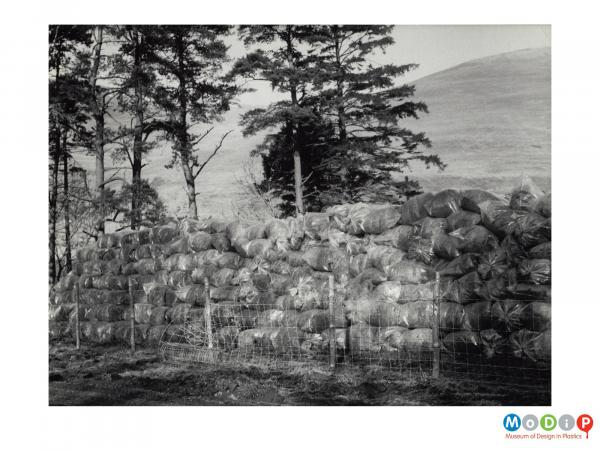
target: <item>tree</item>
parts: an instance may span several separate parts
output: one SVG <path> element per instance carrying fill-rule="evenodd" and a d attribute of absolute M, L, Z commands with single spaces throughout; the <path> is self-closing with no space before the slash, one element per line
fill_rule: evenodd
<path fill-rule="evenodd" d="M 234 66 L 231 75 L 266 81 L 270 83 L 273 89 L 286 95 L 290 99 L 272 103 L 268 108 L 257 108 L 246 113 L 242 118 L 241 123 L 244 127 L 244 135 L 251 135 L 266 129 L 280 128 L 278 132 L 267 137 L 262 146 L 257 149 L 258 153 L 271 154 L 282 163 L 280 168 L 284 170 L 289 169 L 285 163 L 286 155 L 291 156 L 293 163 L 295 208 L 297 213 L 304 214 L 303 171 L 302 160 L 306 152 L 302 132 L 307 129 L 306 124 L 318 122 L 319 118 L 312 107 L 308 94 L 313 75 L 309 61 L 302 47 L 314 29 L 310 26 L 284 25 L 282 26 L 245 26 L 240 28 L 240 34 L 246 46 L 259 45 L 267 46 L 267 50 L 259 49 L 238 60 Z M 279 151 L 285 155 L 276 155 Z"/>
<path fill-rule="evenodd" d="M 417 183 L 406 178 L 401 182 L 395 181 L 393 175 L 409 169 L 411 162 L 416 161 L 443 168 L 444 164 L 437 155 L 425 154 L 423 150 L 431 146 L 429 139 L 422 133 L 415 133 L 400 125 L 405 118 L 418 118 L 419 114 L 428 112 L 426 104 L 412 100 L 415 90 L 413 85 L 397 85 L 396 80 L 407 72 L 416 68 L 415 64 L 373 66 L 368 57 L 377 51 L 383 51 L 395 42 L 390 35 L 393 26 L 350 25 L 346 26 L 329 25 L 317 27 L 309 38 L 314 66 L 314 96 L 319 99 L 321 112 L 336 126 L 337 146 L 327 165 L 327 170 L 338 175 L 338 182 L 332 185 L 349 200 L 380 200 L 398 201 L 402 194 L 413 192 Z"/>
<path fill-rule="evenodd" d="M 85 45 L 89 40 L 86 27 L 76 26 L 66 26 L 50 25 L 49 30 L 49 119 L 50 141 L 49 150 L 51 161 L 50 194 L 49 201 L 50 222 L 49 243 L 49 274 L 50 282 L 55 282 L 58 276 L 57 263 L 57 234 L 59 187 L 59 174 L 61 159 L 63 167 L 63 188 L 68 194 L 68 173 L 65 168 L 68 164 L 69 153 L 67 147 L 68 133 L 81 127 L 86 118 L 81 110 L 82 86 L 79 79 L 72 72 L 70 65 L 71 60 L 76 56 L 76 49 L 78 45 Z M 65 229 L 67 246 L 70 252 L 69 208 L 67 203 L 64 219 L 67 225 Z M 70 253 L 67 257 L 67 265 L 70 266 Z"/>
<path fill-rule="evenodd" d="M 239 91 L 235 85 L 221 74 L 223 64 L 228 61 L 227 47 L 222 39 L 231 31 L 229 26 L 157 26 L 145 41 L 149 49 L 150 61 L 158 66 L 158 82 L 153 94 L 154 101 L 164 112 L 164 117 L 155 119 L 153 126 L 164 131 L 168 139 L 172 141 L 172 158 L 167 167 L 172 168 L 178 163 L 181 167 L 184 175 L 190 217 L 198 218 L 195 181 L 206 166 L 222 147 L 224 140 L 230 132 L 225 133 L 203 162 L 198 155 L 199 145 L 215 129 L 209 125 L 220 118 L 223 112 L 229 109 L 230 103 Z M 205 129 L 198 133 L 191 131 L 201 125 L 205 125 Z"/>

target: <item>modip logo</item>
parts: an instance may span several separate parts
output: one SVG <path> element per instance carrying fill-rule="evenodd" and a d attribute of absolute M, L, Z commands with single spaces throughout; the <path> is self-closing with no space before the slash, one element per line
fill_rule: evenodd
<path fill-rule="evenodd" d="M 583 435 L 576 433 L 566 433 L 576 426 L 580 430 L 589 438 L 589 432 L 593 426 L 593 418 L 588 414 L 582 414 L 578 416 L 576 420 L 571 414 L 564 414 L 557 417 L 551 414 L 545 414 L 539 418 L 532 414 L 528 414 L 522 417 L 514 413 L 510 413 L 505 416 L 503 420 L 503 425 L 504 429 L 510 432 L 506 437 L 538 439 L 581 439 Z M 521 430 L 518 434 L 514 433 Z"/>

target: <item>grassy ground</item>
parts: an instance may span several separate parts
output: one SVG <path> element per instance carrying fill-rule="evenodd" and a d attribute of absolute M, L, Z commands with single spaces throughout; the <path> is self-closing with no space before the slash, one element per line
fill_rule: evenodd
<path fill-rule="evenodd" d="M 327 370 L 299 367 L 282 370 L 267 370 L 254 367 L 223 368 L 207 365 L 171 365 L 160 360 L 155 350 L 140 350 L 133 355 L 122 347 L 84 346 L 77 352 L 72 344 L 53 344 L 49 351 L 49 405 L 56 405 L 546 405 L 550 404 L 550 392 L 456 379 L 432 380 L 421 374 L 409 376 L 363 369 L 341 369 L 333 376 Z"/>

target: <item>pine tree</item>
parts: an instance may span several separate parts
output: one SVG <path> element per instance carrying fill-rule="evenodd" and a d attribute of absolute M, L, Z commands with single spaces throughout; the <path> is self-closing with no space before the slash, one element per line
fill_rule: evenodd
<path fill-rule="evenodd" d="M 277 184 L 285 199 L 290 196 L 286 179 L 292 169 L 288 163 L 291 158 L 293 166 L 293 192 L 296 212 L 302 214 L 305 210 L 304 202 L 305 198 L 304 190 L 305 176 L 309 175 L 303 165 L 308 158 L 307 145 L 312 143 L 309 136 L 303 136 L 303 132 L 318 123 L 320 119 L 309 93 L 313 75 L 304 46 L 313 30 L 313 26 L 281 25 L 279 26 L 244 26 L 240 28 L 240 34 L 246 46 L 261 45 L 263 48 L 251 52 L 237 61 L 232 71 L 232 75 L 258 80 L 268 81 L 273 89 L 286 95 L 289 99 L 274 102 L 266 108 L 256 108 L 243 115 L 241 123 L 244 127 L 244 135 L 251 135 L 263 130 L 276 129 L 255 152 L 264 155 L 263 162 L 268 182 Z M 269 165 L 276 161 L 280 162 L 273 167 Z M 312 138 L 317 138 L 311 130 Z"/>
<path fill-rule="evenodd" d="M 229 33 L 231 26 L 155 26 L 146 38 L 148 48 L 149 62 L 157 65 L 159 74 L 157 86 L 153 92 L 154 101 L 164 113 L 163 117 L 155 120 L 152 125 L 166 132 L 167 138 L 173 142 L 171 160 L 167 167 L 181 166 L 184 176 L 190 217 L 198 218 L 195 181 L 209 162 L 221 148 L 224 140 L 229 132 L 222 136 L 219 143 L 204 161 L 199 160 L 198 146 L 212 130 L 211 123 L 220 119 L 222 113 L 228 110 L 232 100 L 238 92 L 238 88 L 221 74 L 224 63 L 228 62 L 227 47 L 222 39 Z M 206 127 L 199 133 L 191 132 L 192 128 L 201 125 Z"/>
<path fill-rule="evenodd" d="M 328 25 L 317 27 L 309 39 L 314 67 L 314 96 L 319 99 L 321 112 L 335 125 L 337 144 L 326 164 L 326 170 L 336 175 L 337 181 L 325 189 L 346 200 L 389 201 L 399 201 L 401 197 L 419 191 L 418 183 L 407 178 L 402 181 L 396 181 L 394 175 L 408 170 L 412 162 L 418 161 L 430 166 L 445 167 L 439 157 L 423 151 L 432 145 L 424 133 L 415 133 L 401 125 L 402 120 L 408 118 L 418 118 L 420 114 L 429 112 L 425 103 L 412 100 L 416 87 L 407 84 L 397 85 L 397 78 L 416 68 L 416 64 L 395 65 L 391 64 L 376 66 L 369 62 L 373 52 L 383 51 L 395 42 L 391 36 L 392 26 L 350 25 L 345 26 Z"/>

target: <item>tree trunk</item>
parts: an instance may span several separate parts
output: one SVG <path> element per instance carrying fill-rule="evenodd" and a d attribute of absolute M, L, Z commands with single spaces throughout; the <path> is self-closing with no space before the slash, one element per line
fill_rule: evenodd
<path fill-rule="evenodd" d="M 334 43 L 336 63 L 337 70 L 336 83 L 337 108 L 338 116 L 339 140 L 341 144 L 344 144 L 347 138 L 346 121 L 345 112 L 344 93 L 343 91 L 344 75 L 342 67 L 340 51 L 341 51 L 341 45 L 337 26 L 334 26 Z"/>
<path fill-rule="evenodd" d="M 133 73 L 135 89 L 135 106 L 134 129 L 133 155 L 132 168 L 132 199 L 131 206 L 132 210 L 131 221 L 131 228 L 136 229 L 141 220 L 141 206 L 140 195 L 143 147 L 143 129 L 144 115 L 143 90 L 141 78 L 142 64 L 142 38 L 136 27 L 133 32 L 134 46 L 134 64 Z"/>
<path fill-rule="evenodd" d="M 95 181 L 96 200 L 98 204 L 99 217 L 96 224 L 97 233 L 101 235 L 104 231 L 105 208 L 104 201 L 104 109 L 103 98 L 99 92 L 97 81 L 100 64 L 103 39 L 103 26 L 99 25 L 94 27 L 93 31 L 92 58 L 91 57 L 92 64 L 89 77 L 90 95 L 90 108 L 92 112 L 92 117 L 95 123 L 95 131 L 93 143 L 93 148 L 96 158 Z"/>
<path fill-rule="evenodd" d="M 65 267 L 68 273 L 72 270 L 71 243 L 70 224 L 70 210 L 69 187 L 68 162 L 67 139 L 68 135 L 65 129 L 63 131 L 62 147 L 63 169 L 63 180 L 64 202 L 65 239 L 66 249 L 65 247 L 66 263 Z"/>
<path fill-rule="evenodd" d="M 294 165 L 294 179 L 296 207 L 297 214 L 304 214 L 303 194 L 302 175 L 300 148 L 298 142 L 298 128 L 297 124 L 292 124 L 291 131 L 291 137 Z M 293 56 L 294 50 L 292 40 L 292 26 L 287 26 L 286 42 L 287 46 L 287 56 L 289 69 L 294 70 L 294 63 Z M 290 89 L 291 103 L 293 107 L 298 106 L 297 93 L 297 87 L 292 81 L 290 84 Z"/>
<path fill-rule="evenodd" d="M 187 98 L 185 70 L 185 45 L 182 35 L 177 35 L 176 40 L 178 62 L 179 94 L 178 92 L 179 110 L 179 119 L 177 132 L 180 157 L 183 172 L 186 185 L 186 192 L 188 200 L 188 217 L 194 219 L 198 218 L 196 199 L 195 181 L 190 160 L 189 136 L 187 130 Z"/>
<path fill-rule="evenodd" d="M 56 253 L 56 233 L 57 211 L 58 185 L 58 177 L 60 157 L 60 148 L 61 140 L 59 127 L 55 123 L 54 144 L 54 148 L 52 152 L 52 184 L 49 204 L 50 220 L 49 243 L 49 279 L 51 284 L 54 284 L 57 280 Z"/>

